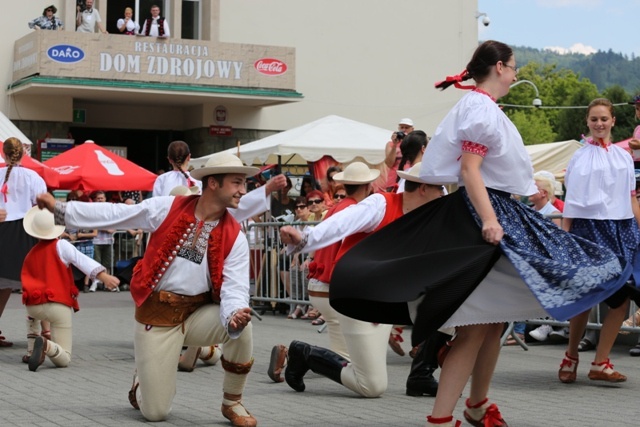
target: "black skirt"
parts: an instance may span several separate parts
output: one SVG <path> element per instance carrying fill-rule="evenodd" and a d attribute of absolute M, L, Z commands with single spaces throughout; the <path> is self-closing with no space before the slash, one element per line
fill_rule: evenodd
<path fill-rule="evenodd" d="M 452 316 L 455 311 L 467 298 L 491 269 L 501 254 L 499 246 L 490 245 L 483 240 L 480 229 L 472 216 L 465 200 L 459 191 L 428 203 L 401 217 L 379 231 L 371 234 L 344 255 L 334 269 L 330 289 L 330 304 L 339 312 L 349 317 L 364 321 L 389 324 L 414 324 L 412 339 L 414 345 L 421 342 Z M 407 302 L 416 300 L 424 295 L 414 323 L 410 317 Z"/>
<path fill-rule="evenodd" d="M 33 246 L 37 243 L 37 240 L 26 233 L 23 227 L 23 219 L 12 221 L 0 222 L 0 288 L 21 289 L 21 282 L 20 277 L 24 259 Z"/>

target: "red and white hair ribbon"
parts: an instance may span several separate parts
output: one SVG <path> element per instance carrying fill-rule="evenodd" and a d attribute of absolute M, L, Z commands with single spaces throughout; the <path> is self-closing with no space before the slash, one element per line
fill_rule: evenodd
<path fill-rule="evenodd" d="M 460 73 L 456 75 L 452 76 L 447 76 L 444 81 L 436 82 L 435 85 L 436 87 L 445 82 L 452 82 L 455 87 L 459 89 L 468 90 L 472 90 L 477 87 L 474 85 L 462 85 L 463 78 L 468 75 L 468 71 L 465 69 Z"/>

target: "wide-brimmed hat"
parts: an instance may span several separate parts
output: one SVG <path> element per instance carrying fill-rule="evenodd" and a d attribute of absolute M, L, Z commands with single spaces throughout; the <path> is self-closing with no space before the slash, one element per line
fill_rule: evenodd
<path fill-rule="evenodd" d="M 414 165 L 407 171 L 397 171 L 397 175 L 406 180 L 419 183 L 426 183 L 420 179 L 419 175 L 421 166 L 421 162 L 419 162 Z"/>
<path fill-rule="evenodd" d="M 178 185 L 171 190 L 169 194 L 171 196 L 185 196 L 196 195 L 200 193 L 200 187 L 196 186 L 187 187 L 183 185 Z"/>
<path fill-rule="evenodd" d="M 55 14 L 57 13 L 57 9 L 54 5 L 50 5 L 50 6 L 44 8 L 43 11 L 43 16 L 47 15 L 46 14 L 47 9 L 52 9 L 53 14 Z"/>
<path fill-rule="evenodd" d="M 230 174 L 228 173 L 243 174 L 249 176 L 256 175 L 260 170 L 259 168 L 250 166 L 245 166 L 238 157 L 230 153 L 220 152 L 212 155 L 203 167 L 195 169 L 191 172 L 191 176 L 196 179 L 201 180 L 206 176 L 220 174 Z"/>
<path fill-rule="evenodd" d="M 48 240 L 52 240 L 58 238 L 64 231 L 66 227 L 59 225 L 55 225 L 54 216 L 51 212 L 45 209 L 40 210 L 37 206 L 33 206 L 26 214 L 23 220 L 23 226 L 26 232 L 31 236 L 39 239 Z"/>
<path fill-rule="evenodd" d="M 345 168 L 344 172 L 340 172 L 333 175 L 333 180 L 338 183 L 355 185 L 371 183 L 379 177 L 380 171 L 376 169 L 370 169 L 365 163 L 359 162 L 353 162 Z"/>

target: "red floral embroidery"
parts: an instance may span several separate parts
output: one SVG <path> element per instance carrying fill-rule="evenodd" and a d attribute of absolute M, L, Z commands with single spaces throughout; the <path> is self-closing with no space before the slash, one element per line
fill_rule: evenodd
<path fill-rule="evenodd" d="M 488 147 L 484 145 L 477 143 L 469 141 L 462 141 L 462 152 L 464 152 L 478 155 L 484 158 L 488 151 Z"/>

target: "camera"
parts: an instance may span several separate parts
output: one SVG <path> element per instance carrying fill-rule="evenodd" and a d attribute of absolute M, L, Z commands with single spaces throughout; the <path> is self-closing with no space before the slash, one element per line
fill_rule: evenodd
<path fill-rule="evenodd" d="M 403 140 L 406 135 L 404 132 L 400 131 L 399 131 L 395 133 L 396 137 L 396 140 L 401 141 Z"/>
<path fill-rule="evenodd" d="M 490 18 L 488 16 L 484 16 L 482 20 L 482 24 L 486 27 L 490 25 Z"/>

